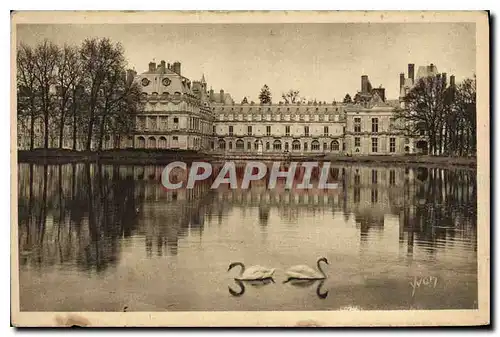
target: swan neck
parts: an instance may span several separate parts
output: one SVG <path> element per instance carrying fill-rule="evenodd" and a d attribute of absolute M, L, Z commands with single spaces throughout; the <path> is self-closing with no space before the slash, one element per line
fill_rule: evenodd
<path fill-rule="evenodd" d="M 239 262 L 238 265 L 241 266 L 241 270 L 240 275 L 244 273 L 245 269 L 245 265 L 243 263 Z"/>
<path fill-rule="evenodd" d="M 321 266 L 320 262 L 322 262 L 322 260 L 318 260 L 317 263 L 317 267 L 321 274 L 325 277 L 326 277 L 326 275 Z"/>

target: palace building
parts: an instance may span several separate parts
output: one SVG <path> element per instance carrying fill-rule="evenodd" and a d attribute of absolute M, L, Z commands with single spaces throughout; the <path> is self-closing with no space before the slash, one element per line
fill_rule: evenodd
<path fill-rule="evenodd" d="M 413 64 L 408 64 L 408 78 L 400 73 L 400 100 L 388 100 L 382 87 L 372 87 L 367 75 L 361 76 L 361 88 L 355 95 L 353 103 L 325 102 L 311 102 L 261 104 L 245 99 L 240 103 L 236 103 L 230 94 L 221 89 L 217 92 L 208 86 L 204 76 L 198 81 L 193 81 L 182 75 L 180 62 L 167 63 L 163 60 L 158 64 L 150 61 L 147 71 L 139 74 L 129 69 L 126 76 L 140 85 L 142 92 L 141 102 L 144 108 L 133 116 L 135 126 L 132 133 L 115 142 L 109 135 L 104 141 L 103 149 L 122 148 L 155 149 L 172 149 L 222 153 L 268 153 L 289 153 L 304 154 L 325 153 L 349 155 L 393 155 L 425 151 L 426 134 L 411 138 L 404 134 L 394 117 L 395 109 L 404 108 L 404 97 L 420 77 L 446 75 L 437 73 L 435 65 L 419 67 L 416 79 Z M 19 149 L 29 148 L 29 132 L 22 122 L 18 126 Z M 43 132 L 37 120 L 35 134 L 36 147 L 42 146 Z M 64 137 L 63 148 L 71 148 L 71 139 Z M 76 149 L 84 149 L 84 143 L 79 137 Z M 52 138 L 50 144 L 57 146 L 57 140 Z M 455 82 L 452 75 L 449 82 Z"/>
<path fill-rule="evenodd" d="M 161 61 L 160 65 L 150 62 L 148 71 L 138 75 L 136 79 L 142 86 L 145 106 L 144 111 L 136 116 L 136 127 L 133 147 L 138 148 L 155 148 L 197 150 L 223 152 L 247 152 L 264 153 L 269 152 L 361 154 L 368 155 L 404 153 L 404 137 L 395 127 L 392 115 L 395 108 L 394 103 L 386 101 L 385 88 L 372 88 L 367 75 L 362 76 L 361 90 L 356 94 L 356 104 L 346 104 L 334 102 L 323 102 L 263 104 L 248 102 L 245 98 L 242 103 L 236 104 L 229 94 L 221 89 L 219 93 L 207 89 L 207 84 L 204 76 L 198 81 L 192 82 L 181 74 L 181 64 L 177 62 L 165 66 L 165 61 Z"/>

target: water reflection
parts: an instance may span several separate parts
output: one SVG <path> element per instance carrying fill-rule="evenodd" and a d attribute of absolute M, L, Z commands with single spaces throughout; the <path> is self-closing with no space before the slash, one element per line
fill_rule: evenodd
<path fill-rule="evenodd" d="M 328 291 L 322 291 L 322 286 L 324 285 L 325 281 L 324 279 L 318 280 L 312 279 L 294 279 L 288 281 L 287 284 L 289 284 L 295 287 L 302 288 L 310 288 L 311 286 L 316 284 L 316 294 L 318 298 L 323 299 L 327 298 L 328 294 Z"/>
<path fill-rule="evenodd" d="M 267 279 L 259 280 L 244 280 L 234 279 L 234 281 L 239 288 L 239 290 L 235 290 L 228 286 L 228 290 L 231 295 L 235 297 L 239 297 L 243 295 L 245 293 L 246 289 L 245 285 L 249 285 L 256 289 L 261 288 L 265 286 L 275 282 L 273 278 L 265 278 Z"/>
<path fill-rule="evenodd" d="M 477 243 L 476 234 L 477 204 L 476 170 L 466 169 L 445 169 L 423 166 L 414 168 L 361 165 L 331 165 L 328 180 L 340 183 L 337 190 L 312 189 L 308 190 L 286 189 L 282 180 L 272 191 L 266 188 L 267 177 L 259 181 L 252 182 L 248 190 L 232 189 L 222 186 L 216 190 L 209 189 L 211 181 L 198 184 L 191 190 L 166 191 L 159 183 L 163 166 L 106 165 L 91 164 L 37 165 L 20 163 L 18 172 L 19 258 L 21 271 L 37 271 L 45 283 L 44 272 L 63 279 L 71 270 L 88 278 L 112 274 L 139 253 L 138 249 L 144 253 L 137 266 L 144 275 L 159 273 L 160 265 L 149 266 L 146 261 L 158 258 L 175 258 L 198 262 L 196 269 L 182 269 L 182 263 L 168 260 L 172 280 L 181 284 L 185 278 L 197 279 L 195 272 L 217 278 L 214 273 L 235 258 L 248 260 L 252 258 L 268 259 L 262 263 L 292 264 L 301 254 L 311 254 L 311 261 L 318 254 L 330 254 L 329 261 L 344 254 L 353 264 L 337 260 L 344 265 L 338 273 L 351 273 L 350 283 L 362 284 L 365 290 L 372 286 L 367 275 L 360 281 L 355 276 L 368 273 L 371 264 L 355 267 L 364 261 L 377 262 L 396 256 L 394 261 L 401 269 L 384 282 L 388 287 L 397 278 L 407 286 L 413 260 L 437 271 L 453 265 L 475 273 Z M 474 304 L 467 299 L 463 307 L 477 306 L 477 281 L 468 277 L 467 282 Z M 179 310 L 196 306 L 193 301 L 172 305 Z M 377 263 L 373 275 L 387 272 L 384 265 Z M 21 286 L 32 287 L 31 274 Z M 244 170 L 237 169 L 240 181 Z M 317 170 L 313 175 L 313 181 L 318 178 Z M 389 299 L 378 299 L 386 304 Z M 204 260 L 209 254 L 213 260 Z M 220 305 L 227 309 L 231 304 Z"/>

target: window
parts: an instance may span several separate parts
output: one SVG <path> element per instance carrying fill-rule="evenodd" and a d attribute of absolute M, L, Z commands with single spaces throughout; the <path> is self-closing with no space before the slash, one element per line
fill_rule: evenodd
<path fill-rule="evenodd" d="M 271 135 L 271 126 L 266 126 L 266 135 L 269 136 Z"/>
<path fill-rule="evenodd" d="M 247 126 L 247 133 L 250 137 L 252 134 L 252 126 Z"/>
<path fill-rule="evenodd" d="M 354 132 L 361 132 L 361 118 L 357 118 L 359 117 L 355 118 L 354 119 Z"/>
<path fill-rule="evenodd" d="M 285 142 L 285 148 L 284 146 L 285 151 L 289 151 L 289 143 L 287 142 Z"/>
<path fill-rule="evenodd" d="M 305 126 L 304 129 L 304 133 L 307 138 L 309 135 L 309 126 Z"/>
<path fill-rule="evenodd" d="M 228 146 L 229 144 L 229 150 L 232 150 L 232 142 L 229 142 Z"/>
<path fill-rule="evenodd" d="M 378 118 L 372 118 L 372 133 L 378 133 Z"/>
<path fill-rule="evenodd" d="M 396 128 L 395 127 L 395 118 L 391 117 L 390 120 L 390 129 Z"/>
<path fill-rule="evenodd" d="M 214 124 L 213 129 L 213 134 L 216 134 L 216 127 Z"/>
<path fill-rule="evenodd" d="M 372 184 L 377 184 L 378 180 L 378 171 L 376 170 L 372 170 Z"/>
<path fill-rule="evenodd" d="M 390 170 L 389 173 L 389 184 L 391 185 L 395 185 L 395 170 Z"/>
<path fill-rule="evenodd" d="M 354 199 L 354 203 L 360 203 L 360 188 L 355 186 L 353 195 Z"/>
<path fill-rule="evenodd" d="M 320 149 L 320 143 L 316 140 L 314 140 L 311 144 L 311 149 L 314 151 L 319 151 Z"/>
<path fill-rule="evenodd" d="M 285 126 L 285 134 L 286 136 L 290 136 L 290 126 Z"/>
<path fill-rule="evenodd" d="M 372 151 L 373 153 L 377 153 L 378 151 L 378 138 L 372 138 Z"/>
<path fill-rule="evenodd" d="M 324 126 L 324 136 L 328 136 L 329 134 L 329 130 L 328 126 Z"/>
<path fill-rule="evenodd" d="M 333 140 L 331 143 L 331 151 L 339 151 L 339 142 L 337 140 Z"/>
<path fill-rule="evenodd" d="M 266 150 L 270 150 L 270 142 L 266 142 Z"/>
<path fill-rule="evenodd" d="M 354 177 L 354 183 L 355 185 L 359 185 L 360 183 L 360 178 L 359 171 L 356 170 Z"/>
<path fill-rule="evenodd" d="M 247 142 L 247 150 L 251 150 L 252 146 L 251 148 L 251 142 Z"/>
<path fill-rule="evenodd" d="M 229 128 L 229 136 L 233 136 L 233 126 L 230 125 Z"/>
<path fill-rule="evenodd" d="M 373 203 L 377 203 L 378 201 L 378 189 L 372 189 L 371 192 L 371 202 Z"/>
<path fill-rule="evenodd" d="M 177 117 L 176 116 L 173 120 L 174 123 L 178 123 L 179 122 Z"/>
<path fill-rule="evenodd" d="M 409 138 L 405 138 L 405 144 L 409 144 Z"/>
<path fill-rule="evenodd" d="M 218 141 L 219 149 L 224 149 L 226 148 L 226 144 L 224 140 L 222 139 L 221 139 Z"/>
<path fill-rule="evenodd" d="M 178 139 L 178 137 L 177 136 L 173 136 L 172 139 L 173 141 L 177 141 Z"/>
<path fill-rule="evenodd" d="M 276 150 L 281 150 L 281 142 L 279 140 L 275 140 L 273 144 L 273 149 Z"/>
<path fill-rule="evenodd" d="M 306 142 L 304 142 L 304 151 L 307 151 L 308 149 L 308 143 Z"/>
<path fill-rule="evenodd" d="M 300 142 L 301 141 L 295 140 L 292 143 L 292 150 L 300 150 L 301 147 Z"/>
<path fill-rule="evenodd" d="M 390 139 L 390 143 L 389 150 L 391 153 L 394 153 L 396 149 L 396 139 L 395 137 L 391 137 Z"/>
<path fill-rule="evenodd" d="M 354 146 L 356 147 L 360 147 L 360 137 L 355 137 L 354 140 Z"/>

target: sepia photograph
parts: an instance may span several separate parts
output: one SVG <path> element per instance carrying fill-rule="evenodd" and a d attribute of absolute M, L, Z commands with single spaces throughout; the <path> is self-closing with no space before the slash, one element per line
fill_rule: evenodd
<path fill-rule="evenodd" d="M 300 11 L 250 12 L 13 12 L 11 16 L 11 118 L 12 216 L 11 220 L 12 324 L 16 326 L 407 326 L 481 325 L 490 323 L 489 12 L 326 12 Z"/>

